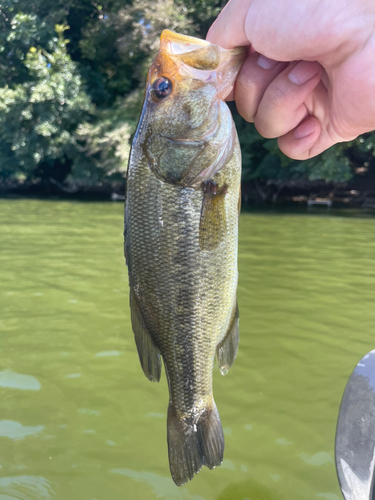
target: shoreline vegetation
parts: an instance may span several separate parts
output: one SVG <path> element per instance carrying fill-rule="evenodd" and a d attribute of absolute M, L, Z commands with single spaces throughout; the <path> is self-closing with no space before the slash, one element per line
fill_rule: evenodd
<path fill-rule="evenodd" d="M 7 0 L 0 3 L 0 195 L 77 197 L 110 199 L 113 193 L 123 195 L 129 149 L 141 109 L 147 71 L 158 49 L 160 33 L 166 28 L 185 34 L 203 38 L 226 2 L 221 0 L 104 0 L 99 3 L 93 0 L 71 0 L 52 4 L 46 0 Z M 366 134 L 348 143 L 337 144 L 317 157 L 304 161 L 291 160 L 281 153 L 275 140 L 267 140 L 259 135 L 253 124 L 245 122 L 236 111 L 234 103 L 229 103 L 237 129 L 242 152 L 243 173 L 242 182 L 244 202 L 304 203 L 314 198 L 327 198 L 340 203 L 362 205 L 366 199 L 375 199 L 375 132 Z"/>
<path fill-rule="evenodd" d="M 354 177 L 351 181 L 344 183 L 329 183 L 322 181 L 311 182 L 307 181 L 289 181 L 274 183 L 272 181 L 260 182 L 256 180 L 243 182 L 241 188 L 241 197 L 243 205 L 293 205 L 297 206 L 314 205 L 349 207 L 375 208 L 375 184 L 366 174 L 361 177 Z M 60 183 L 51 178 L 48 182 L 0 182 L 0 198 L 42 198 L 49 199 L 115 201 L 124 202 L 125 182 L 110 183 L 102 182 L 95 185 L 86 185 L 82 183 Z"/>

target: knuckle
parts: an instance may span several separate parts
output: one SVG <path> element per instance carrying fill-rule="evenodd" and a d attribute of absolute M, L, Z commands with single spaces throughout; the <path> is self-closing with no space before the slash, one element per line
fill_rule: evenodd
<path fill-rule="evenodd" d="M 310 149 L 303 151 L 298 150 L 298 146 L 296 149 L 296 146 L 288 135 L 281 137 L 279 137 L 278 142 L 278 146 L 281 152 L 291 159 L 296 160 L 305 160 L 311 158 Z"/>
<path fill-rule="evenodd" d="M 278 135 L 278 134 L 272 130 L 272 127 L 270 127 L 270 122 L 266 120 L 262 120 L 257 115 L 254 120 L 254 124 L 257 130 L 261 136 L 267 139 L 273 139 L 279 136 Z"/>
<path fill-rule="evenodd" d="M 286 106 L 290 103 L 291 97 L 287 90 L 279 86 L 273 85 L 267 89 L 264 98 L 268 101 L 268 105 L 278 109 Z"/>
<path fill-rule="evenodd" d="M 240 106 L 236 103 L 237 110 L 241 117 L 246 121 L 250 123 L 253 123 L 254 121 L 254 113 L 252 109 L 247 109 L 242 106 Z"/>

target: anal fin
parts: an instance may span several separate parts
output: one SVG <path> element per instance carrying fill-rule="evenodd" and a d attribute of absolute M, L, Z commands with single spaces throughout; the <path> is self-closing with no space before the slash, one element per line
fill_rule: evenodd
<path fill-rule="evenodd" d="M 227 333 L 223 340 L 218 344 L 216 351 L 216 355 L 221 374 L 225 375 L 234 362 L 237 354 L 239 341 L 239 314 L 238 305 L 236 304 L 231 324 Z"/>
<path fill-rule="evenodd" d="M 159 350 L 155 345 L 147 329 L 136 299 L 133 289 L 130 287 L 130 303 L 132 327 L 134 332 L 135 340 L 142 368 L 147 378 L 151 381 L 159 382 L 161 374 L 161 356 Z"/>

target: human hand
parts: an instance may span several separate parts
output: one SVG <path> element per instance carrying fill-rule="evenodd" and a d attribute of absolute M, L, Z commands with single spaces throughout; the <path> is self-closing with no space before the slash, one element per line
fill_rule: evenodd
<path fill-rule="evenodd" d="M 248 122 L 253 122 L 260 134 L 267 138 L 278 138 L 279 147 L 288 156 L 295 159 L 307 159 L 317 155 L 337 142 L 349 141 L 361 134 L 375 129 L 375 2 L 371 0 L 344 0 L 337 2 L 328 0 L 231 0 L 212 26 L 207 36 L 208 41 L 229 49 L 238 46 L 249 45 L 249 52 L 238 76 L 233 94 L 227 99 L 235 99 L 238 111 Z"/>

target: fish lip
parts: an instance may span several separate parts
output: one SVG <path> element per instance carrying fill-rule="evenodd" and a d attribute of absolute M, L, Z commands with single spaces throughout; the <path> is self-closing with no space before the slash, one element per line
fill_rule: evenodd
<path fill-rule="evenodd" d="M 166 29 L 161 33 L 160 40 L 166 39 L 169 41 L 183 42 L 184 43 L 198 45 L 203 47 L 204 46 L 208 47 L 211 43 L 206 40 L 203 40 L 198 38 L 187 35 L 180 34 L 170 30 Z"/>
<path fill-rule="evenodd" d="M 175 42 L 185 43 L 188 45 L 192 45 L 204 47 L 208 47 L 210 45 L 216 45 L 218 44 L 212 44 L 211 42 L 187 35 L 183 35 L 167 29 L 166 29 L 161 33 L 160 40 L 166 39 L 170 42 L 176 41 Z M 226 49 L 218 45 L 220 51 L 224 53 L 231 53 L 233 56 L 242 54 L 242 53 L 246 52 L 247 48 L 245 46 L 241 46 L 230 49 Z M 193 50 L 192 48 L 189 50 Z"/>
<path fill-rule="evenodd" d="M 225 49 L 216 44 L 210 42 L 185 35 L 178 34 L 169 30 L 164 30 L 161 35 L 160 40 L 160 46 L 157 58 L 159 65 L 163 65 L 162 60 L 166 58 L 169 64 L 173 61 L 175 76 L 178 79 L 191 79 L 207 83 L 211 83 L 215 84 L 222 100 L 228 95 L 234 82 L 235 76 L 238 72 L 246 56 L 247 47 L 238 47 L 231 49 Z M 202 60 L 198 57 L 196 61 L 193 56 L 189 60 L 189 53 L 195 53 L 200 54 L 203 50 Z M 206 61 L 203 65 L 205 51 L 211 52 Z M 225 81 L 221 78 L 225 73 Z"/>

